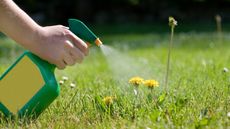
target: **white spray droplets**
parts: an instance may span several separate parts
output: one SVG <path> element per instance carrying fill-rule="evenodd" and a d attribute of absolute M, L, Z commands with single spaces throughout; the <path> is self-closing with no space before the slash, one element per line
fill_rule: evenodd
<path fill-rule="evenodd" d="M 145 76 L 149 77 L 148 76 L 152 75 L 153 72 L 151 71 L 149 66 L 147 66 L 148 64 L 144 64 L 144 63 L 139 61 L 141 60 L 137 57 L 132 57 L 127 55 L 110 47 L 105 45 L 101 45 L 100 47 L 102 51 L 105 56 L 109 66 L 114 75 L 114 77 L 117 81 L 126 82 L 130 77 L 138 75 Z M 149 62 L 145 60 L 145 63 L 147 63 Z"/>

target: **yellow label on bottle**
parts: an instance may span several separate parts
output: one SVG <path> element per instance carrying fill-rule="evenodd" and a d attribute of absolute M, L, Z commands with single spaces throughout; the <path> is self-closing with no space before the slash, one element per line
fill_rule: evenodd
<path fill-rule="evenodd" d="M 25 56 L 4 76 L 4 77 L 0 82 L 0 101 L 11 113 L 16 114 L 24 105 L 28 103 L 31 98 L 45 85 L 45 83 L 41 74 L 38 67 L 31 61 L 29 57 Z"/>

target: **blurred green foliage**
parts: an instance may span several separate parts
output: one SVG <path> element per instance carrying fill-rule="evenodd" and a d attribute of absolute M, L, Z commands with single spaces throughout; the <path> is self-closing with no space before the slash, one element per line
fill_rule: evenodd
<path fill-rule="evenodd" d="M 166 0 L 109 0 L 111 1 L 103 0 L 70 0 L 66 1 L 62 0 L 48 0 L 50 1 L 42 0 L 25 0 L 21 1 L 15 1 L 17 4 L 37 21 L 42 24 L 66 23 L 66 19 L 70 18 L 77 18 L 85 21 L 104 24 L 105 23 L 141 23 L 139 22 L 146 23 L 159 22 L 167 20 L 168 16 L 173 15 L 177 20 L 183 19 L 183 21 L 187 22 L 208 21 L 213 20 L 216 14 L 220 14 L 226 22 L 230 20 L 230 0 Z"/>

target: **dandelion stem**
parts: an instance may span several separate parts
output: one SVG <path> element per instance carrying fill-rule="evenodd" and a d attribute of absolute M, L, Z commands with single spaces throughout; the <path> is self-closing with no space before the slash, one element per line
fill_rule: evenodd
<path fill-rule="evenodd" d="M 174 26 L 171 26 L 171 32 L 170 41 L 168 49 L 168 53 L 167 66 L 166 70 L 165 83 L 166 92 L 168 93 L 168 81 L 169 75 L 170 65 L 171 51 L 173 42 L 174 30 Z"/>
<path fill-rule="evenodd" d="M 220 41 L 222 41 L 222 27 L 221 22 L 222 20 L 220 15 L 216 15 L 215 17 L 217 26 L 217 34 Z"/>
<path fill-rule="evenodd" d="M 133 121 L 136 117 L 136 113 L 137 103 L 138 95 L 139 97 L 138 87 L 135 87 L 134 90 L 135 91 L 137 92 L 133 95 L 135 95 L 133 109 L 133 114 L 132 119 Z"/>

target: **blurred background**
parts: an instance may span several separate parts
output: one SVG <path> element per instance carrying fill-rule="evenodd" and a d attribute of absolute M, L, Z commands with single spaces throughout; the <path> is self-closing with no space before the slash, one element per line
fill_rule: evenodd
<path fill-rule="evenodd" d="M 230 0 L 108 0 L 47 0 L 17 0 L 16 3 L 31 16 L 34 20 L 43 25 L 58 24 L 62 24 L 66 25 L 67 18 L 77 18 L 87 23 L 100 24 L 133 24 L 160 23 L 164 22 L 167 23 L 168 16 L 173 16 L 179 21 L 183 21 L 183 23 L 189 23 L 198 22 L 207 24 L 211 22 L 216 22 L 213 20 L 216 14 L 218 14 L 224 19 L 223 22 L 230 22 Z"/>

